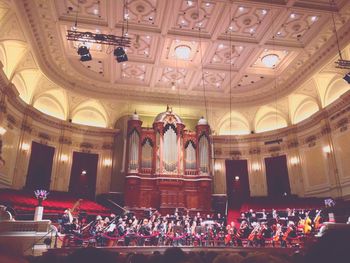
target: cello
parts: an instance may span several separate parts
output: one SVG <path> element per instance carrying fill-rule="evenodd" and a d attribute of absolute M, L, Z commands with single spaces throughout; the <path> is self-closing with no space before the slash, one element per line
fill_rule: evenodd
<path fill-rule="evenodd" d="M 226 234 L 224 240 L 224 242 L 225 246 L 229 245 L 232 239 L 232 233 L 233 235 L 232 229 L 230 225 L 227 225 L 226 228 Z"/>

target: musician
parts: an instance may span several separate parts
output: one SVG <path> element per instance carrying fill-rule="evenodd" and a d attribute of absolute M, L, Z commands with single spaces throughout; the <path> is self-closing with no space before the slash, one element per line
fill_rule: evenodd
<path fill-rule="evenodd" d="M 276 227 L 275 232 L 273 236 L 273 240 L 272 243 L 274 248 L 276 244 L 279 243 L 282 245 L 281 243 L 283 235 L 282 226 L 283 225 L 277 224 L 276 223 Z"/>
<path fill-rule="evenodd" d="M 248 220 L 245 213 L 241 213 L 239 220 L 240 222 L 247 221 Z"/>
<path fill-rule="evenodd" d="M 191 240 L 192 240 L 191 236 L 192 230 L 190 223 L 190 221 L 189 220 L 185 220 L 184 227 L 184 233 L 186 237 L 185 238 L 185 245 L 190 246 L 191 244 Z"/>
<path fill-rule="evenodd" d="M 108 222 L 109 222 L 109 218 L 108 217 L 104 218 L 107 219 L 106 221 L 101 217 L 98 221 L 96 225 L 95 226 L 96 239 L 97 245 L 101 246 L 105 246 L 107 241 L 105 237 L 103 236 L 105 231 L 105 228 Z"/>
<path fill-rule="evenodd" d="M 138 235 L 139 233 L 138 244 L 140 246 L 144 246 L 145 240 L 146 238 L 150 238 L 152 239 L 151 234 L 151 227 L 150 227 L 148 219 L 144 219 L 142 224 L 140 228 L 139 227 Z M 151 245 L 152 243 L 152 241 L 151 240 Z"/>
<path fill-rule="evenodd" d="M 226 226 L 226 231 L 225 242 L 225 246 L 236 245 L 237 243 L 237 237 L 238 231 L 236 227 L 234 222 L 232 220 L 230 224 Z"/>
<path fill-rule="evenodd" d="M 64 234 L 68 233 L 70 232 L 70 228 L 73 218 L 71 214 L 69 209 L 66 209 L 63 214 L 61 220 L 61 233 Z"/>
<path fill-rule="evenodd" d="M 259 238 L 260 228 L 260 224 L 256 222 L 253 222 L 252 225 L 253 229 L 249 235 L 248 238 L 248 246 L 255 246 L 259 244 Z"/>
<path fill-rule="evenodd" d="M 66 235 L 63 241 L 63 245 L 61 246 L 65 247 L 69 246 L 70 241 L 73 241 L 75 245 L 82 245 L 83 242 L 82 237 L 80 230 L 80 225 L 78 219 L 79 218 L 73 218 L 72 223 L 68 223 L 69 227 L 66 227 Z"/>
<path fill-rule="evenodd" d="M 165 243 L 167 230 L 167 223 L 166 218 L 161 219 L 161 218 L 159 219 L 160 223 L 158 225 L 159 238 L 158 243 L 162 245 L 166 244 Z"/>
<path fill-rule="evenodd" d="M 272 218 L 276 220 L 277 222 L 278 220 L 278 215 L 276 210 L 274 209 L 272 209 Z"/>
<path fill-rule="evenodd" d="M 175 222 L 172 221 L 168 222 L 167 227 L 166 238 L 165 245 L 171 245 L 173 244 L 173 240 L 175 236 L 174 227 L 174 223 Z"/>
<path fill-rule="evenodd" d="M 240 227 L 238 231 L 236 241 L 238 246 L 242 246 L 242 239 L 247 239 L 250 233 L 249 225 L 248 225 L 247 221 L 243 220 L 241 223 Z"/>
<path fill-rule="evenodd" d="M 13 218 L 11 213 L 8 211 L 6 206 L 2 205 L 0 205 L 0 222 L 3 221 L 14 221 L 14 218 Z"/>
<path fill-rule="evenodd" d="M 225 218 L 220 214 L 222 213 L 218 213 L 214 216 L 214 220 L 218 223 L 225 226 L 226 225 Z"/>
<path fill-rule="evenodd" d="M 106 225 L 104 230 L 107 235 L 113 237 L 111 236 L 115 236 L 115 231 L 117 227 L 115 220 L 116 219 L 114 219 L 110 221 L 107 216 L 105 219 L 105 221 Z M 106 220 L 107 219 L 109 220 Z"/>
<path fill-rule="evenodd" d="M 292 239 L 297 237 L 296 227 L 295 226 L 294 222 L 290 221 L 289 220 L 287 227 L 287 229 L 283 235 L 283 237 L 281 239 L 281 247 L 287 247 L 287 243 L 289 243 L 290 244 Z"/>
<path fill-rule="evenodd" d="M 272 229 L 268 227 L 267 222 L 262 222 L 260 225 L 259 242 L 259 244 L 261 247 L 265 247 L 265 240 L 271 238 L 272 238 L 273 233 Z"/>

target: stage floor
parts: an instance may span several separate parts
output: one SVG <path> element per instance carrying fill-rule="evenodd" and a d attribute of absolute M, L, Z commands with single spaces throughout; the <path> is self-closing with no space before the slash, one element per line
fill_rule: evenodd
<path fill-rule="evenodd" d="M 180 248 L 185 252 L 216 252 L 220 253 L 224 252 L 229 253 L 243 253 L 258 252 L 256 251 L 271 253 L 269 252 L 291 255 L 300 250 L 301 249 L 295 248 L 268 248 L 246 247 L 217 247 L 209 246 L 211 247 L 201 246 L 195 246 L 197 247 L 189 246 L 176 246 Z M 113 247 L 95 247 L 102 250 L 124 254 L 132 253 L 151 254 L 158 252 L 163 254 L 165 250 L 172 246 L 117 246 Z M 67 255 L 78 249 L 84 249 L 81 247 L 71 247 L 67 248 L 49 248 L 45 254 Z"/>

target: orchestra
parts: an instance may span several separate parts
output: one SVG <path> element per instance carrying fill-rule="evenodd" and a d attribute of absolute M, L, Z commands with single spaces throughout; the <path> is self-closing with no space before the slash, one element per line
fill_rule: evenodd
<path fill-rule="evenodd" d="M 236 221 L 227 222 L 226 218 L 220 214 L 202 216 L 199 212 L 192 217 L 188 213 L 181 213 L 177 210 L 171 215 L 162 216 L 158 211 L 146 213 L 140 218 L 129 212 L 119 216 L 112 214 L 108 217 L 98 216 L 88 224 L 86 218 L 73 217 L 72 222 L 70 210 L 66 210 L 62 217 L 61 224 L 61 232 L 67 235 L 62 246 L 80 246 L 86 244 L 92 246 L 112 246 L 121 245 L 128 246 L 132 245 L 138 246 L 220 246 L 233 247 L 237 246 L 258 247 L 264 247 L 268 244 L 274 247 L 293 247 L 293 240 L 297 240 L 296 244 L 312 232 L 316 231 L 322 224 L 323 215 L 321 210 L 318 210 L 311 215 L 311 211 L 298 211 L 291 209 L 278 213 L 274 208 L 269 214 L 265 209 L 261 212 L 256 212 L 251 209 L 247 212 L 242 214 Z"/>

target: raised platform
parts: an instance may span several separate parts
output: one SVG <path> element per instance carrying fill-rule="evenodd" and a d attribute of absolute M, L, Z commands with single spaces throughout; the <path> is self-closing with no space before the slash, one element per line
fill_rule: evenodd
<path fill-rule="evenodd" d="M 248 254 L 250 253 L 260 251 L 258 252 L 275 253 L 282 254 L 291 255 L 300 250 L 296 248 L 265 248 L 243 247 L 209 247 L 199 246 L 195 247 L 191 246 L 177 246 L 186 253 L 191 252 L 201 252 L 234 253 L 244 253 Z M 123 254 L 134 253 L 138 253 L 148 255 L 158 252 L 162 254 L 168 249 L 172 246 L 117 246 L 115 247 L 97 247 L 97 249 Z M 53 254 L 63 256 L 68 255 L 79 249 L 85 249 L 80 247 L 72 248 L 52 248 L 47 250 L 46 254 Z"/>

